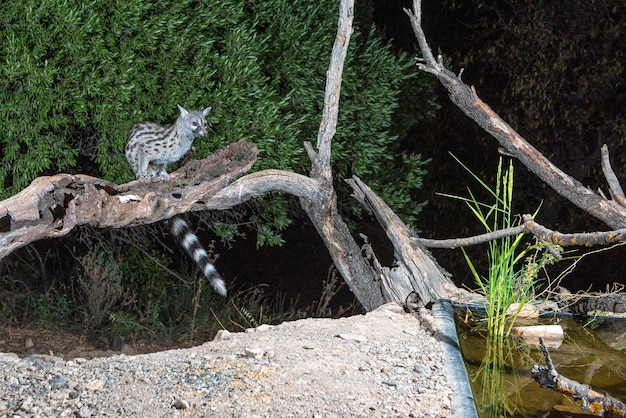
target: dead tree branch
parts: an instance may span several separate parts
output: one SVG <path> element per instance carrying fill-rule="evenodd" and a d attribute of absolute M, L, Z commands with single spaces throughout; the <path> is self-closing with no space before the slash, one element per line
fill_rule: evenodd
<path fill-rule="evenodd" d="M 557 392 L 581 401 L 580 407 L 583 412 L 590 413 L 597 416 L 611 417 L 613 418 L 626 416 L 626 404 L 623 403 L 607 394 L 603 394 L 594 390 L 589 386 L 567 378 L 561 375 L 557 372 L 551 359 L 547 348 L 542 337 L 539 337 L 540 349 L 541 347 L 547 367 L 534 365 L 530 372 L 533 378 L 541 387 L 553 390 Z"/>
<path fill-rule="evenodd" d="M 429 248 L 447 248 L 452 249 L 480 244 L 506 237 L 519 235 L 519 234 L 528 232 L 527 227 L 523 224 L 518 226 L 499 230 L 475 236 L 452 239 L 437 239 L 413 238 L 411 241 L 416 244 Z"/>
<path fill-rule="evenodd" d="M 566 247 L 569 246 L 584 246 L 588 247 L 612 244 L 626 241 L 626 228 L 610 231 L 582 233 L 568 234 L 564 234 L 549 229 L 533 221 L 530 215 L 524 215 L 524 224 L 530 233 L 536 236 L 539 241 Z"/>
<path fill-rule="evenodd" d="M 435 61 L 421 26 L 421 0 L 413 0 L 413 11 L 405 9 L 406 13 L 409 17 L 424 58 L 424 62 L 418 63 L 418 68 L 436 76 L 444 87 L 448 90 L 450 98 L 454 104 L 486 131 L 496 139 L 507 152 L 519 160 L 532 172 L 561 195 L 586 212 L 601 220 L 609 226 L 616 229 L 626 227 L 626 208 L 616 202 L 602 197 L 559 169 L 523 138 L 508 124 L 503 120 L 485 103 L 478 97 L 474 89 L 465 84 L 460 77 L 445 68 L 441 56 Z"/>
<path fill-rule="evenodd" d="M 0 259 L 18 248 L 38 240 L 64 236 L 76 226 L 87 224 L 98 227 L 126 227 L 156 222 L 187 211 L 205 210 L 213 195 L 231 181 L 251 168 L 256 160 L 258 150 L 254 144 L 242 140 L 228 146 L 205 159 L 191 162 L 173 173 L 169 182 L 150 182 L 135 181 L 120 185 L 86 175 L 59 174 L 35 179 L 26 189 L 0 203 Z M 213 203 L 210 208 L 221 209 L 227 208 Z"/>
<path fill-rule="evenodd" d="M 605 143 L 601 148 L 601 164 L 604 175 L 608 185 L 611 196 L 614 200 L 622 206 L 626 208 L 626 197 L 617 177 L 614 172 L 611 166 L 610 162 L 608 146 Z"/>
<path fill-rule="evenodd" d="M 470 237 L 439 240 L 435 239 L 413 238 L 410 240 L 415 244 L 430 248 L 448 248 L 452 249 L 480 244 L 510 236 L 516 236 L 524 233 L 533 235 L 541 242 L 565 247 L 578 246 L 584 246 L 588 247 L 614 244 L 622 242 L 626 242 L 626 228 L 616 230 L 566 234 L 551 230 L 535 222 L 530 214 L 525 214 L 522 218 L 523 223 L 518 226 L 499 230 L 492 232 Z"/>
<path fill-rule="evenodd" d="M 339 8 L 338 28 L 332 51 L 331 59 L 326 77 L 326 83 L 323 113 L 317 140 L 317 150 L 314 150 L 311 144 L 306 141 L 304 145 L 312 164 L 310 177 L 318 182 L 319 186 L 317 193 L 306 196 L 300 196 L 300 204 L 311 220 L 327 247 L 337 269 L 366 310 L 371 310 L 386 302 L 381 291 L 376 273 L 363 257 L 359 247 L 352 237 L 350 231 L 338 212 L 336 195 L 332 183 L 332 174 L 330 161 L 332 140 L 336 131 L 341 86 L 344 63 L 353 30 L 352 25 L 354 17 L 354 0 L 341 0 Z"/>
<path fill-rule="evenodd" d="M 395 250 L 396 265 L 392 268 L 381 267 L 377 260 L 375 264 L 379 265 L 383 292 L 391 300 L 397 300 L 404 301 L 413 288 L 418 294 L 423 304 L 427 304 L 438 299 L 446 299 L 453 298 L 457 300 L 463 299 L 468 295 L 463 291 L 457 288 L 429 252 L 418 245 L 411 245 L 416 236 L 398 217 L 385 202 L 357 177 L 347 180 L 354 192 L 352 196 L 373 213 L 391 241 Z"/>

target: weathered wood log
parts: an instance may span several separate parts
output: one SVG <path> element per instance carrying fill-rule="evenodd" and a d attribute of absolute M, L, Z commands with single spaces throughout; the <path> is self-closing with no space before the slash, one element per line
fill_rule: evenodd
<path fill-rule="evenodd" d="M 436 261 L 427 249 L 411 242 L 417 236 L 391 209 L 388 205 L 357 177 L 345 181 L 347 181 L 354 191 L 353 195 L 359 202 L 373 213 L 391 241 L 395 250 L 395 264 L 393 268 L 383 267 L 377 262 L 383 293 L 389 301 L 403 302 L 412 291 L 417 291 L 423 305 L 441 299 L 468 300 L 469 293 L 456 287 L 446 272 Z"/>
<path fill-rule="evenodd" d="M 543 338 L 539 337 L 539 345 L 543 353 L 547 367 L 534 365 L 530 371 L 532 378 L 544 388 L 550 389 L 563 394 L 581 402 L 580 408 L 584 412 L 599 416 L 614 418 L 626 417 L 626 404 L 623 403 L 607 394 L 600 393 L 594 390 L 589 386 L 567 378 L 559 374 L 556 370 L 551 359 Z"/>
<path fill-rule="evenodd" d="M 0 203 L 0 259 L 18 248 L 40 239 L 53 238 L 65 235 L 77 225 L 89 224 L 98 227 L 127 227 L 155 222 L 189 211 L 206 210 L 209 199 L 235 178 L 249 170 L 256 160 L 259 151 L 254 144 L 240 140 L 202 160 L 192 161 L 171 174 L 170 182 L 159 181 L 149 182 L 137 180 L 121 185 L 85 175 L 58 174 L 53 176 L 37 178 L 24 190 Z M 219 208 L 213 203 L 212 209 Z"/>
<path fill-rule="evenodd" d="M 622 314 L 626 313 L 626 293 L 602 293 L 598 292 L 590 293 L 579 293 L 573 294 L 562 287 L 559 287 L 560 293 L 555 294 L 555 298 L 560 309 L 565 312 L 570 312 L 576 315 L 592 315 L 596 313 L 603 315 L 607 313 L 618 314 Z"/>

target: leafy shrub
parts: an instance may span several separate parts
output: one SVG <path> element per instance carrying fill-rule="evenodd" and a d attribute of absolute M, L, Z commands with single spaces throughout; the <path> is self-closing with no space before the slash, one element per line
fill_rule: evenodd
<path fill-rule="evenodd" d="M 262 150 L 254 170 L 277 168 L 308 174 L 311 167 L 302 143 L 316 140 L 321 116 L 326 75 L 337 26 L 337 1 L 285 0 L 252 3 L 239 0 L 200 2 L 193 0 L 135 0 L 123 3 L 40 0 L 26 0 L 4 4 L 1 21 L 0 66 L 0 198 L 16 193 L 37 176 L 65 171 L 86 172 L 121 184 L 134 178 L 123 152 L 128 132 L 137 121 L 173 122 L 177 115 L 176 103 L 191 108 L 213 107 L 207 118 L 210 135 L 195 142 L 197 159 L 245 136 Z M 424 109 L 415 115 L 432 115 L 432 81 L 421 82 L 408 55 L 395 56 L 373 29 L 363 34 L 356 29 L 346 62 L 338 129 L 332 150 L 337 187 L 344 187 L 343 178 L 358 174 L 407 219 L 419 212 L 420 204 L 411 198 L 411 192 L 421 186 L 424 164 L 419 155 L 399 153 L 395 133 L 403 133 L 423 116 L 403 116 L 392 126 L 401 87 L 409 82 L 420 94 Z M 70 250 L 77 260 L 90 263 L 91 272 L 76 269 L 74 286 L 83 284 L 82 293 L 93 297 L 84 301 L 83 312 L 97 313 L 97 322 L 104 322 L 106 310 L 114 311 L 111 326 L 115 333 L 132 333 L 133 329 L 174 327 L 188 320 L 193 293 L 172 276 L 188 277 L 164 250 L 155 233 L 160 225 L 122 234 L 102 230 L 101 237 L 74 235 L 79 250 Z M 291 200 L 280 194 L 271 194 L 220 216 L 213 229 L 228 239 L 242 236 L 236 225 L 245 225 L 256 232 L 259 245 L 280 245 L 283 241 L 280 235 L 296 212 Z M 109 260 L 116 260 L 120 267 L 105 273 L 115 278 L 111 289 L 131 302 L 106 303 L 89 283 L 106 272 L 106 261 L 88 258 L 87 247 L 106 252 Z M 353 201 L 343 213 L 359 214 Z M 116 286 L 121 275 L 125 289 Z M 343 198 L 346 203 L 349 193 L 344 188 Z"/>
<path fill-rule="evenodd" d="M 337 3 L 329 0 L 318 2 L 280 0 L 251 5 L 239 0 L 215 2 L 139 0 L 123 4 L 41 1 L 28 0 L 4 5 L 2 18 L 3 38 L 0 55 L 4 63 L 0 79 L 0 139 L 3 149 L 0 177 L 4 197 L 20 190 L 38 174 L 92 169 L 95 160 L 99 176 L 119 183 L 133 178 L 123 153 L 127 133 L 133 124 L 144 119 L 164 123 L 175 119 L 177 102 L 191 108 L 214 107 L 208 118 L 213 130 L 209 140 L 196 141 L 198 159 L 243 136 L 256 143 L 262 151 L 255 169 L 280 168 L 305 173 L 311 168 L 301 142 L 316 138 L 330 53 L 336 30 Z M 338 134 L 335 141 L 333 161 L 339 180 L 354 173 L 378 185 L 400 210 L 410 203 L 400 198 L 393 190 L 418 188 L 423 169 L 420 157 L 412 156 L 410 165 L 394 157 L 394 137 L 388 134 L 401 83 L 414 73 L 408 56 L 395 57 L 372 30 L 367 36 L 356 34 L 346 64 Z M 393 176 L 394 166 L 409 168 L 417 182 Z"/>

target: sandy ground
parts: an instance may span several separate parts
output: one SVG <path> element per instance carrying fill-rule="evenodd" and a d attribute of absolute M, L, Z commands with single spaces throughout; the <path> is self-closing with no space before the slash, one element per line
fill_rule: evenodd
<path fill-rule="evenodd" d="M 157 417 L 174 416 L 199 417 L 442 417 L 451 415 L 453 393 L 446 368 L 442 344 L 431 331 L 433 319 L 425 309 L 418 314 L 406 314 L 398 304 L 388 304 L 368 314 L 338 319 L 307 319 L 270 326 L 264 325 L 244 333 L 220 332 L 215 340 L 197 347 L 137 355 L 118 355 L 88 359 L 80 357 L 65 361 L 60 355 L 72 352 L 23 355 L 12 353 L 0 354 L 0 410 L 2 416 L 13 417 L 53 416 L 104 417 Z M 9 348 L 6 342 L 0 349 Z"/>

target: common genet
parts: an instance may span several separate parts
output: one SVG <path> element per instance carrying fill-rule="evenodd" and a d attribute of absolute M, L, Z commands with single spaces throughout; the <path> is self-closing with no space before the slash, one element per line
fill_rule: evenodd
<path fill-rule="evenodd" d="M 194 111 L 188 110 L 179 105 L 180 115 L 172 126 L 164 126 L 150 122 L 137 123 L 130 131 L 125 149 L 126 157 L 138 179 L 150 180 L 160 177 L 167 182 L 170 177 L 166 170 L 168 164 L 179 161 L 190 149 L 195 138 L 207 135 L 206 116 L 210 111 L 210 107 L 200 111 Z M 226 284 L 211 262 L 207 253 L 195 234 L 184 219 L 179 216 L 174 216 L 170 221 L 170 229 L 176 240 L 182 248 L 196 263 L 214 289 L 222 296 L 226 296 Z"/>

